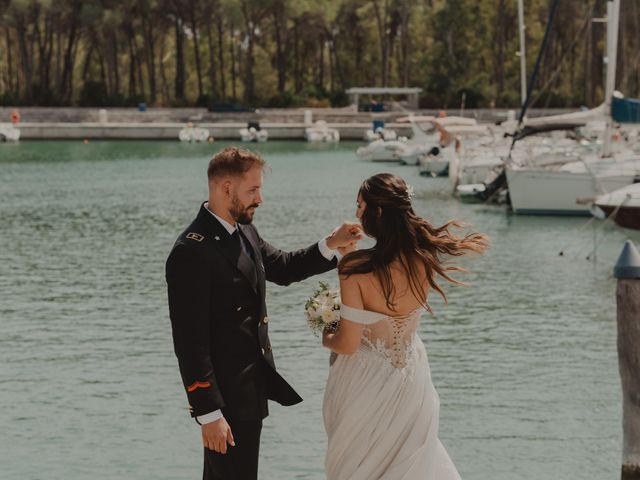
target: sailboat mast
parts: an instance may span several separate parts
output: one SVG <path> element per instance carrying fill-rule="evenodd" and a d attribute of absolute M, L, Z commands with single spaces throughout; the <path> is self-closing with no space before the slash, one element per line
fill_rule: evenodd
<path fill-rule="evenodd" d="M 619 24 L 620 0 L 607 1 L 607 34 L 606 39 L 607 55 L 606 60 L 607 64 L 605 90 L 605 99 L 606 125 L 603 141 L 603 146 L 602 157 L 611 157 L 611 139 L 613 127 L 612 111 L 612 101 L 616 78 L 617 54 Z"/>
<path fill-rule="evenodd" d="M 519 42 L 520 48 L 519 52 L 520 62 L 521 96 L 521 106 L 523 106 L 527 97 L 526 76 L 526 67 L 525 44 L 525 34 L 524 15 L 523 0 L 518 0 L 518 11 L 519 33 Z"/>

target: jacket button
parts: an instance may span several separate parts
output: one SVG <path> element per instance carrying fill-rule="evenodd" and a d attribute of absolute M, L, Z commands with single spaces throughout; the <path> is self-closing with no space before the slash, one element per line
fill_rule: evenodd
<path fill-rule="evenodd" d="M 261 350 L 263 357 L 265 354 L 265 350 L 263 347 Z"/>
<path fill-rule="evenodd" d="M 266 324 L 268 323 L 269 319 L 266 315 L 263 319 L 263 323 Z"/>

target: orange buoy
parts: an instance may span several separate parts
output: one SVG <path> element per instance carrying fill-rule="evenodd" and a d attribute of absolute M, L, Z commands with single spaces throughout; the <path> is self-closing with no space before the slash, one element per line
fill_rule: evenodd
<path fill-rule="evenodd" d="M 20 121 L 20 115 L 18 110 L 16 109 L 15 108 L 12 112 L 11 117 L 11 121 L 13 125 L 17 125 Z"/>

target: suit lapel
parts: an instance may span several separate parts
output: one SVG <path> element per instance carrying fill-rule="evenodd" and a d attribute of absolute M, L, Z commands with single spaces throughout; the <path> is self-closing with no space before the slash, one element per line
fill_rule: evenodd
<path fill-rule="evenodd" d="M 203 204 L 198 215 L 199 219 L 204 225 L 209 237 L 210 241 L 218 251 L 222 253 L 227 260 L 246 277 L 255 292 L 258 293 L 258 278 L 254 263 L 242 250 L 239 244 L 235 241 L 224 227 L 211 213 L 207 211 Z"/>

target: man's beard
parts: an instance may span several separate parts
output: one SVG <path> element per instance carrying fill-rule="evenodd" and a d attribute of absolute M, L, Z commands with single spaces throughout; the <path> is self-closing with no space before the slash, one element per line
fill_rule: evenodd
<path fill-rule="evenodd" d="M 259 204 L 254 204 L 244 207 L 237 197 L 234 196 L 232 199 L 232 203 L 230 211 L 231 216 L 239 223 L 244 225 L 252 223 L 254 212 L 248 212 L 252 208 L 257 208 Z"/>

